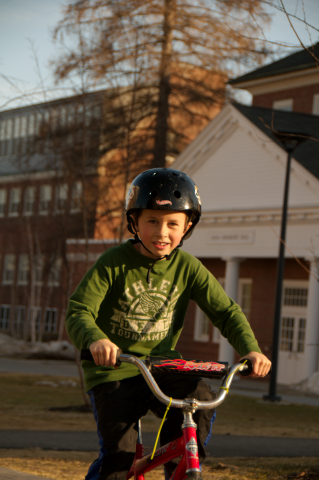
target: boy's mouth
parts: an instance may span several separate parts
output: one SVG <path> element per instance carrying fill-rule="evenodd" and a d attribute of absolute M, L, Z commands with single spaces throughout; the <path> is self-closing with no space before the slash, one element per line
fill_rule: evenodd
<path fill-rule="evenodd" d="M 168 245 L 170 244 L 163 242 L 153 242 L 154 246 L 158 248 L 163 248 L 167 246 Z"/>

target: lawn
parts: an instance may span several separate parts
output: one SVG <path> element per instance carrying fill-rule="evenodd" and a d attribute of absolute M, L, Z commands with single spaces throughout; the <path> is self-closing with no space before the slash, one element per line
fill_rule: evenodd
<path fill-rule="evenodd" d="M 301 458 L 217 458 L 209 458 L 203 467 L 203 479 L 216 480 L 312 480 L 319 480 L 319 458 Z M 94 459 L 93 453 L 77 452 L 45 451 L 40 449 L 20 450 L 0 450 L 0 466 L 57 480 L 82 480 L 86 474 L 90 464 Z M 146 480 L 164 480 L 163 468 L 161 467 L 146 475 Z"/>
<path fill-rule="evenodd" d="M 53 408 L 84 405 L 78 379 L 76 378 L 6 373 L 0 373 L 0 382 L 1 399 L 0 407 L 1 429 L 52 430 L 96 430 L 92 412 L 84 413 L 75 411 L 49 410 Z M 238 396 L 230 394 L 226 400 L 217 410 L 217 419 L 214 425 L 214 434 L 277 436 L 319 438 L 319 408 L 309 406 L 277 404 L 273 405 L 254 398 Z M 159 424 L 159 420 L 150 414 L 142 420 L 142 430 L 157 431 Z"/>

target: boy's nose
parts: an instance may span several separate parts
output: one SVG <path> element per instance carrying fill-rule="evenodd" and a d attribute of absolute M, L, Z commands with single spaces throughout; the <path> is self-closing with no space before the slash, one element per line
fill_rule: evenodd
<path fill-rule="evenodd" d="M 160 224 L 158 226 L 157 232 L 157 236 L 162 237 L 166 237 L 167 235 L 168 229 L 166 224 L 164 223 Z"/>

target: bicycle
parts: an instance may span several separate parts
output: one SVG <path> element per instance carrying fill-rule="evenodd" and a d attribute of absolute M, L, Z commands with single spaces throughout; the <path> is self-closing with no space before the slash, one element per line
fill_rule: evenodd
<path fill-rule="evenodd" d="M 193 415 L 197 409 L 210 409 L 218 407 L 225 399 L 227 395 L 234 376 L 238 372 L 245 376 L 250 375 L 253 367 L 249 359 L 245 359 L 230 368 L 226 362 L 205 362 L 198 360 L 174 359 L 170 357 L 147 357 L 144 361 L 132 355 L 124 354 L 119 349 L 116 366 L 124 362 L 135 365 L 140 371 L 153 394 L 158 400 L 167 406 L 152 453 L 144 456 L 144 448 L 142 444 L 141 421 L 138 421 L 138 435 L 134 460 L 125 480 L 134 477 L 134 480 L 144 480 L 144 474 L 176 458 L 182 457 L 169 480 L 182 480 L 186 478 L 192 480 L 199 480 L 201 473 L 199 461 L 196 430 L 197 426 L 193 419 Z M 219 392 L 214 400 L 208 401 L 199 401 L 195 399 L 172 399 L 161 391 L 152 374 L 156 372 L 168 372 L 174 374 L 184 374 L 223 380 Z M 184 418 L 181 437 L 161 447 L 156 449 L 159 434 L 167 413 L 170 407 L 182 409 Z M 93 361 L 92 353 L 88 350 L 82 350 L 80 359 Z"/>

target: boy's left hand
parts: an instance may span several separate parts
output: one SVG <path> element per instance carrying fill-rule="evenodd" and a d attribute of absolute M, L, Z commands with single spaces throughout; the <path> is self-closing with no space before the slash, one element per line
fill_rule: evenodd
<path fill-rule="evenodd" d="M 240 360 L 247 358 L 250 359 L 253 365 L 253 371 L 250 376 L 256 378 L 261 377 L 265 377 L 269 372 L 271 367 L 271 363 L 269 359 L 264 355 L 262 353 L 251 351 Z"/>

